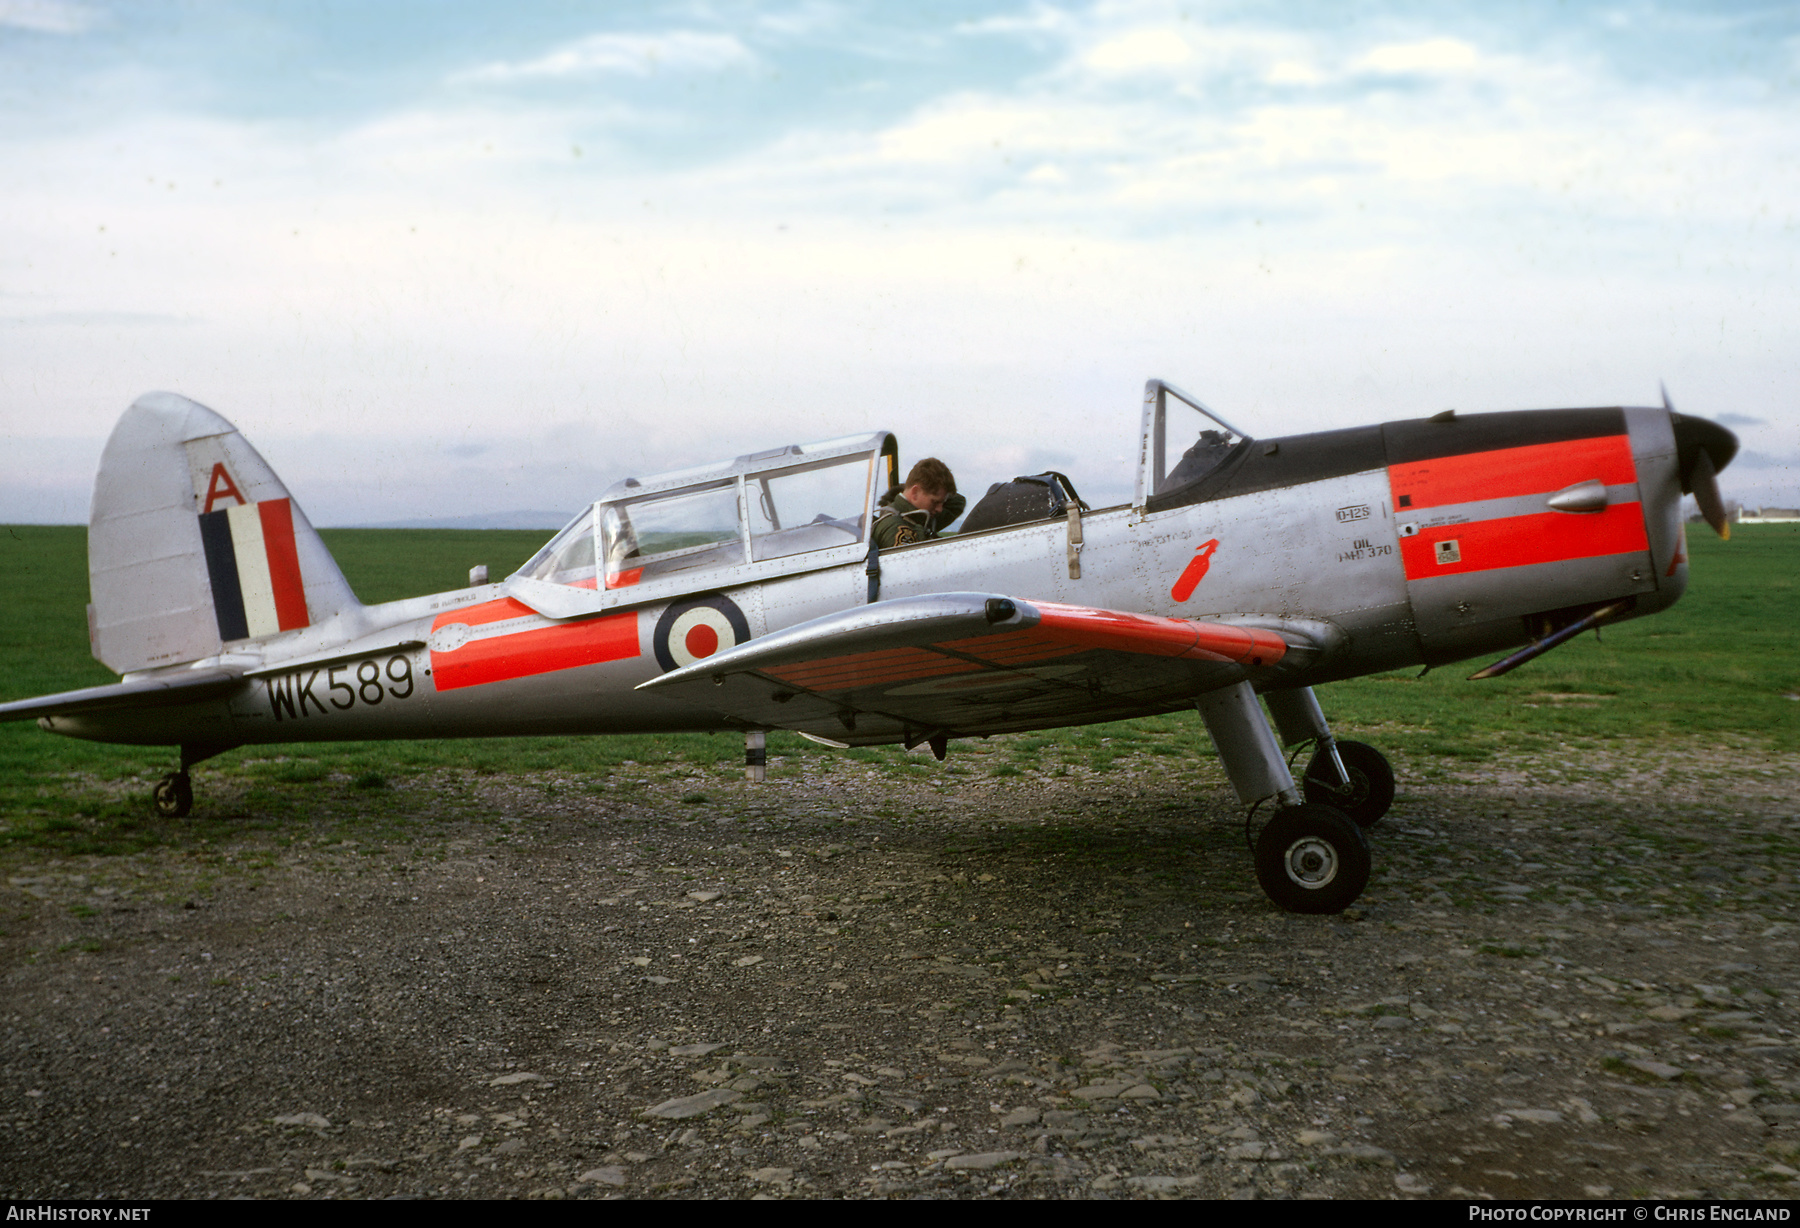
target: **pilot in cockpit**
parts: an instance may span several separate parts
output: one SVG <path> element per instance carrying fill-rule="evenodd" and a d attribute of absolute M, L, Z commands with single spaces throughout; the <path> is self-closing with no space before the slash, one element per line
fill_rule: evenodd
<path fill-rule="evenodd" d="M 880 548 L 933 539 L 946 526 L 962 515 L 967 503 L 965 496 L 957 492 L 954 476 L 948 466 L 936 458 L 924 458 L 912 467 L 903 486 L 883 497 L 877 513 L 874 530 L 875 542 Z"/>

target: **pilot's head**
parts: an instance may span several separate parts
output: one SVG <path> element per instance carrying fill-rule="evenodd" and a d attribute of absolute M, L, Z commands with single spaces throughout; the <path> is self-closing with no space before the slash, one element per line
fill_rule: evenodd
<path fill-rule="evenodd" d="M 917 462 L 910 470 L 902 491 L 903 497 L 914 507 L 934 514 L 943 510 L 946 501 L 956 490 L 955 480 L 949 467 L 936 458 L 926 458 Z"/>

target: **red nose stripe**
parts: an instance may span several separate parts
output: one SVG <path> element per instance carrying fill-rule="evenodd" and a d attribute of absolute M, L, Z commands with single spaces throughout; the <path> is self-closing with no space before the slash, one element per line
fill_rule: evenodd
<path fill-rule="evenodd" d="M 1596 479 L 1609 486 L 1635 483 L 1637 479 L 1628 436 L 1623 434 L 1563 442 L 1531 445 L 1456 455 L 1389 466 L 1394 511 L 1404 520 L 1408 511 L 1481 500 L 1554 492 L 1584 480 Z"/>
<path fill-rule="evenodd" d="M 1399 539 L 1405 574 L 1410 580 L 1642 551 L 1649 549 L 1639 502 L 1608 506 L 1603 512 L 1577 515 L 1554 512 L 1424 528 L 1417 535 Z M 1456 540 L 1459 561 L 1441 564 L 1437 560 L 1436 542 Z"/>

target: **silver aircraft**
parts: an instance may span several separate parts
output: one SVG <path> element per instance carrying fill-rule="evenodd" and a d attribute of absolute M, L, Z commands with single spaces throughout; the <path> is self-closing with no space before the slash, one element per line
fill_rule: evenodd
<path fill-rule="evenodd" d="M 0 720 L 34 719 L 52 733 L 118 743 L 179 745 L 179 765 L 154 791 L 160 814 L 188 814 L 194 764 L 240 745 L 303 741 L 671 731 L 742 731 L 752 777 L 761 778 L 766 731 L 788 729 L 833 745 L 925 744 L 942 759 L 948 739 L 1083 724 L 1197 707 L 1241 803 L 1275 803 L 1255 845 L 1256 872 L 1269 897 L 1289 911 L 1340 912 L 1362 893 L 1371 863 L 1365 832 L 1392 804 L 1394 774 L 1375 748 L 1334 739 L 1312 688 L 1342 678 L 1519 649 L 1474 676 L 1498 675 L 1593 626 L 1661 611 L 1681 596 L 1689 576 L 1680 498 L 1691 491 L 1718 532 L 1727 531 L 1714 475 L 1738 448 L 1729 430 L 1664 406 L 1459 414 L 1273 439 L 1252 439 L 1187 394 L 1153 379 L 1143 398 L 1135 492 L 1130 504 L 1090 509 L 1061 473 L 997 482 L 954 535 L 877 551 L 870 524 L 902 472 L 892 433 L 848 436 L 617 483 L 505 581 L 377 605 L 361 604 L 284 484 L 227 420 L 176 394 L 147 394 L 125 412 L 106 445 L 93 498 L 89 538 L 91 648 L 121 682 L 0 705 Z M 1297 783 L 1282 748 L 1302 742 L 1315 751 Z"/>

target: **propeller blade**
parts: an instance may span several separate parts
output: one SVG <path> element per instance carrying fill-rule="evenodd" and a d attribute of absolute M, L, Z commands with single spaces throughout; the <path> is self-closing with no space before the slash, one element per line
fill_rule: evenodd
<path fill-rule="evenodd" d="M 1670 413 L 1677 446 L 1677 462 L 1682 492 L 1694 495 L 1702 516 L 1720 537 L 1728 540 L 1730 535 L 1729 522 L 1717 481 L 1717 473 L 1726 467 L 1738 452 L 1738 440 L 1730 430 L 1706 419 L 1683 415 L 1674 410 L 1666 389 L 1662 387 L 1664 408 Z"/>
<path fill-rule="evenodd" d="M 1719 490 L 1711 457 L 1708 451 L 1701 448 L 1698 452 L 1687 482 L 1705 520 L 1722 539 L 1728 540 L 1730 536 L 1730 523 Z"/>

